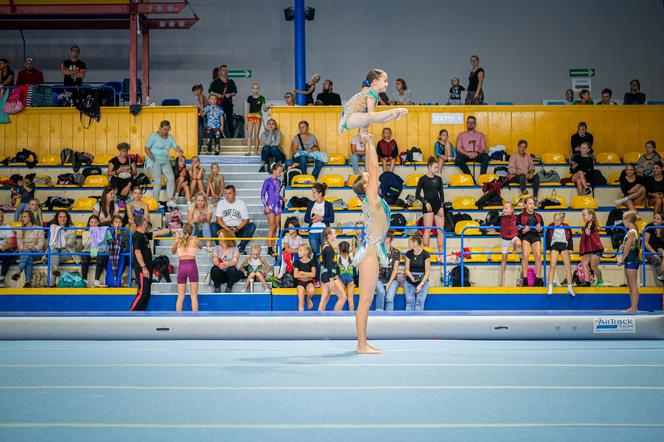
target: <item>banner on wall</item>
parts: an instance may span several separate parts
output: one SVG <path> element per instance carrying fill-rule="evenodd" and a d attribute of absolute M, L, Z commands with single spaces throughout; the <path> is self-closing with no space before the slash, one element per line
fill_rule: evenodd
<path fill-rule="evenodd" d="M 432 124 L 442 124 L 446 125 L 455 124 L 464 124 L 464 113 L 432 113 L 431 116 L 432 120 Z"/>
<path fill-rule="evenodd" d="M 577 92 L 586 89 L 590 91 L 592 91 L 592 87 L 591 86 L 592 82 L 590 77 L 582 77 L 580 78 L 572 78 L 572 89 Z"/>

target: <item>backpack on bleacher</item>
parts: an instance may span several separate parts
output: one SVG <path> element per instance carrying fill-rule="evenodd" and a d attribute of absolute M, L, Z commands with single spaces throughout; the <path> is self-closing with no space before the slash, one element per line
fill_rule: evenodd
<path fill-rule="evenodd" d="M 396 203 L 400 196 L 402 191 L 403 191 L 404 181 L 400 176 L 390 171 L 386 171 L 381 174 L 379 178 L 381 195 L 385 202 L 391 205 Z"/>
<path fill-rule="evenodd" d="M 593 187 L 602 186 L 606 186 L 608 182 L 607 181 L 607 180 L 603 175 L 600 170 L 596 169 L 595 169 L 591 171 L 589 179 L 589 184 Z"/>
<path fill-rule="evenodd" d="M 134 185 L 137 186 L 145 186 L 149 184 L 150 184 L 150 180 L 147 176 L 146 174 L 141 172 L 134 178 Z"/>
<path fill-rule="evenodd" d="M 102 170 L 101 168 L 97 166 L 92 166 L 94 167 L 88 167 L 84 168 L 81 172 L 83 176 L 87 178 L 88 176 L 97 175 L 102 175 Z"/>
<path fill-rule="evenodd" d="M 407 221 L 404 215 L 400 213 L 393 213 L 390 218 L 390 227 L 405 227 L 407 223 Z"/>
<path fill-rule="evenodd" d="M 455 225 L 460 221 L 471 221 L 472 217 L 468 214 L 459 212 L 452 214 L 453 220 Z"/>
<path fill-rule="evenodd" d="M 75 152 L 73 149 L 69 148 L 64 148 L 60 153 L 61 165 L 70 164 L 74 161 L 73 160 Z"/>
<path fill-rule="evenodd" d="M 54 196 L 48 196 L 46 201 L 41 205 L 49 210 L 62 209 L 70 209 L 74 203 L 74 199 L 62 197 Z"/>
<path fill-rule="evenodd" d="M 50 186 L 52 183 L 52 179 L 50 176 L 46 175 L 38 175 L 33 179 L 33 183 L 38 186 Z"/>
<path fill-rule="evenodd" d="M 559 173 L 555 170 L 548 170 L 548 171 L 542 168 L 536 173 L 540 180 L 540 183 L 560 183 L 561 179 Z"/>
<path fill-rule="evenodd" d="M 286 182 L 289 187 L 292 184 L 293 178 L 298 175 L 302 174 L 302 170 L 300 168 L 296 167 L 289 167 L 286 172 Z"/>
<path fill-rule="evenodd" d="M 484 223 L 485 226 L 491 226 L 498 227 L 498 229 L 494 229 L 494 231 L 499 230 L 501 222 L 501 216 L 499 211 L 495 210 L 490 210 L 487 214 Z"/>
<path fill-rule="evenodd" d="M 72 173 L 70 172 L 68 173 L 59 174 L 57 184 L 60 185 L 82 185 L 83 181 L 83 175 L 80 173 Z"/>

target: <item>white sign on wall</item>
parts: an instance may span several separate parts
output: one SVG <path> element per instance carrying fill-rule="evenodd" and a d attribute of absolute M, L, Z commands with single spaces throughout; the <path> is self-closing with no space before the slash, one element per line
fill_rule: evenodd
<path fill-rule="evenodd" d="M 463 124 L 464 120 L 464 113 L 432 113 L 432 124 L 447 124 L 445 125 L 454 124 Z"/>
<path fill-rule="evenodd" d="M 572 89 L 577 92 L 582 91 L 580 90 L 586 89 L 590 91 L 592 91 L 591 84 L 591 78 L 589 77 L 582 77 L 578 78 L 572 78 Z"/>

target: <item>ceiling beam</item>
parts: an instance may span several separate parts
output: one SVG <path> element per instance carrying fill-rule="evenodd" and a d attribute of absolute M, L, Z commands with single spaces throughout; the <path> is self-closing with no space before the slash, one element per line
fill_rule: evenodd
<path fill-rule="evenodd" d="M 23 15 L 39 15 L 62 14 L 80 15 L 99 14 L 129 14 L 135 12 L 143 14 L 178 14 L 190 4 L 186 0 L 181 2 L 176 1 L 152 3 L 124 4 L 51 4 L 38 5 L 34 4 L 17 5 L 12 1 L 5 5 L 0 5 L 0 15 L 10 15 L 14 14 Z"/>

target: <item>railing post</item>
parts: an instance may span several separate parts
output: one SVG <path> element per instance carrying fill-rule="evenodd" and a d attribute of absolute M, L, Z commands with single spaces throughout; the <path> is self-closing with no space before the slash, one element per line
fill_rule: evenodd
<path fill-rule="evenodd" d="M 465 286 L 464 276 L 464 268 L 465 254 L 464 243 L 465 233 L 466 229 L 471 226 L 467 226 L 462 229 L 461 235 L 460 252 L 460 286 L 463 287 Z"/>
<path fill-rule="evenodd" d="M 548 226 L 544 225 L 542 231 L 543 236 L 542 245 L 542 270 L 543 274 L 542 279 L 544 287 L 547 287 L 547 273 L 546 269 L 547 257 L 546 253 L 547 237 L 547 232 Z"/>
<path fill-rule="evenodd" d="M 47 277 L 46 282 L 47 287 L 51 286 L 50 282 L 51 280 L 51 256 L 50 235 L 50 230 L 47 232 L 49 232 L 47 236 Z"/>
<path fill-rule="evenodd" d="M 128 281 L 128 288 L 132 288 L 133 276 L 133 242 L 132 233 L 130 229 L 127 229 L 127 230 L 129 234 L 129 248 Z"/>
<path fill-rule="evenodd" d="M 444 241 L 443 242 L 443 287 L 447 287 L 447 263 L 446 259 L 447 255 L 447 238 L 445 229 L 443 228 L 438 227 L 438 229 L 442 232 Z"/>

